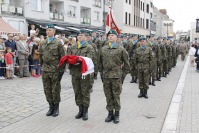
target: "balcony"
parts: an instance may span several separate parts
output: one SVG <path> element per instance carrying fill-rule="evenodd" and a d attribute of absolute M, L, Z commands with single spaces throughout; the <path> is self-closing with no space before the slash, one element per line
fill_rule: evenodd
<path fill-rule="evenodd" d="M 50 0 L 49 9 L 50 11 L 49 18 L 52 20 L 64 21 L 64 2 L 63 1 L 51 0 Z"/>
<path fill-rule="evenodd" d="M 90 26 L 91 22 L 91 19 L 89 18 L 81 18 L 81 24 L 89 24 Z"/>
<path fill-rule="evenodd" d="M 64 16 L 62 14 L 50 12 L 50 19 L 53 20 L 64 21 Z"/>
<path fill-rule="evenodd" d="M 23 16 L 24 14 L 24 10 L 22 6 L 18 6 L 5 3 L 2 3 L 1 6 L 1 13 L 4 14 L 18 16 Z"/>

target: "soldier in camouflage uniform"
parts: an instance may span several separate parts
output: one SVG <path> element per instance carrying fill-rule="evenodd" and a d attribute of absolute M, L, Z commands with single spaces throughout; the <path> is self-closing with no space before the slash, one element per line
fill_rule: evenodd
<path fill-rule="evenodd" d="M 96 31 L 92 31 L 92 42 L 97 46 L 98 52 L 101 46 L 100 40 L 97 36 L 97 35 Z M 98 68 L 98 64 L 95 68 L 96 68 L 94 74 L 94 78 L 96 81 L 97 78 L 98 70 L 97 66 Z M 99 57 L 98 55 L 98 58 L 97 59 L 99 63 Z M 98 54 L 99 55 L 99 52 Z"/>
<path fill-rule="evenodd" d="M 107 34 L 109 42 L 108 41 L 108 45 L 106 45 L 102 48 L 100 56 L 100 72 L 103 72 L 103 83 L 104 91 L 106 98 L 107 104 L 106 109 L 109 111 L 108 116 L 105 120 L 105 122 L 111 122 L 113 119 L 115 124 L 119 123 L 119 112 L 121 108 L 120 103 L 121 86 L 122 66 L 124 66 L 126 73 L 128 73 L 130 68 L 128 59 L 128 55 L 124 48 L 123 48 L 118 44 L 116 43 L 117 37 L 117 32 L 114 30 L 110 30 Z M 115 110 L 115 114 L 114 112 Z"/>
<path fill-rule="evenodd" d="M 162 76 L 166 78 L 167 77 L 168 65 L 168 58 L 166 44 L 167 46 L 167 39 L 165 38 L 163 38 L 163 41 L 161 51 L 162 51 L 164 56 L 163 59 L 163 65 L 162 72 Z M 164 52 L 165 52 L 165 53 L 164 54 Z"/>
<path fill-rule="evenodd" d="M 159 60 L 161 52 L 159 46 L 158 48 L 158 44 L 157 46 L 154 41 L 154 37 L 155 36 L 151 35 L 147 46 L 151 48 L 152 50 L 152 54 L 153 56 L 150 68 L 149 85 L 151 83 L 154 87 L 155 85 L 155 81 L 157 78 L 157 63 Z M 151 81 L 152 78 L 152 83 Z"/>
<path fill-rule="evenodd" d="M 166 60 L 166 49 L 164 45 L 162 43 L 162 37 L 158 37 L 157 40 L 157 46 L 158 46 L 160 50 L 160 54 L 157 61 L 157 80 L 160 81 L 161 81 L 161 75 L 163 75 L 163 63 L 165 58 Z"/>
<path fill-rule="evenodd" d="M 175 67 L 177 63 L 176 60 L 177 62 L 176 57 L 177 47 L 175 43 L 176 42 L 172 42 L 171 47 L 172 45 L 172 60 L 173 64 L 172 62 L 172 67 Z"/>
<path fill-rule="evenodd" d="M 167 67 L 167 74 L 169 74 L 170 70 L 171 72 L 172 60 L 172 48 L 170 44 L 170 40 L 167 40 L 166 46 L 167 52 L 167 64 L 168 62 Z"/>
<path fill-rule="evenodd" d="M 139 98 L 143 97 L 148 98 L 147 92 L 149 88 L 149 69 L 151 68 L 149 68 L 152 61 L 152 59 L 153 57 L 151 48 L 146 46 L 146 38 L 141 38 L 140 41 L 141 39 L 140 47 L 136 49 L 135 53 L 134 57 L 135 55 L 135 63 L 138 67 L 138 77 L 140 93 L 138 96 Z"/>
<path fill-rule="evenodd" d="M 99 55 L 97 47 L 92 41 L 91 33 L 89 32 L 88 31 L 86 36 L 87 38 L 87 43 L 93 47 L 94 51 L 94 53 L 93 57 L 94 55 L 93 59 L 94 67 L 95 65 L 94 70 L 96 72 L 98 72 L 98 67 L 97 66 L 99 62 L 98 61 Z M 90 92 L 93 92 L 94 76 L 94 73 L 90 74 L 91 78 L 90 79 L 90 86 L 89 89 L 90 87 Z"/>
<path fill-rule="evenodd" d="M 84 78 L 82 78 L 81 68 L 81 64 L 79 63 L 77 63 L 77 64 L 69 66 L 70 72 L 72 76 L 72 83 L 75 95 L 75 101 L 77 106 L 79 106 L 79 110 L 78 114 L 74 117 L 77 119 L 83 118 L 83 120 L 88 120 L 88 110 L 90 103 L 90 91 L 89 93 L 90 87 L 90 81 L 91 75 L 86 75 L 86 77 Z M 78 41 L 76 44 L 72 45 L 68 51 L 68 54 L 71 55 L 81 56 L 91 58 L 93 61 L 94 57 L 94 51 L 93 47 L 86 42 L 86 31 L 84 30 L 80 30 L 77 37 Z"/>
<path fill-rule="evenodd" d="M 138 74 L 137 76 L 138 73 L 137 68 L 137 66 L 135 64 L 135 63 L 134 59 L 135 61 L 134 55 L 135 51 L 138 47 L 137 42 L 138 42 L 137 37 L 139 37 L 135 34 L 133 34 L 132 37 L 132 41 L 128 43 L 129 48 L 129 52 L 128 50 L 130 61 L 131 71 L 132 81 L 131 79 L 130 83 L 137 83 Z"/>
<path fill-rule="evenodd" d="M 187 46 L 183 41 L 180 46 L 180 48 L 181 60 L 184 61 L 185 59 L 186 54 L 187 50 Z"/>
<path fill-rule="evenodd" d="M 44 90 L 47 101 L 49 104 L 49 110 L 46 114 L 46 116 L 51 116 L 51 115 L 55 117 L 59 115 L 59 104 L 61 100 L 60 96 L 61 86 L 60 82 L 63 74 L 64 72 L 65 66 L 64 64 L 62 68 L 58 67 L 59 61 L 61 58 L 61 57 L 65 55 L 65 52 L 61 42 L 57 39 L 54 37 L 55 31 L 54 25 L 50 24 L 47 26 L 46 33 L 48 37 L 47 39 L 41 42 L 39 53 L 40 51 L 40 53 L 39 57 L 42 68 L 42 78 Z"/>

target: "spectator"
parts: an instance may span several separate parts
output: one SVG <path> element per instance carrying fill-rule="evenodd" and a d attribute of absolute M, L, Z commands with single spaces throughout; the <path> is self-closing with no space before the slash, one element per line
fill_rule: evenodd
<path fill-rule="evenodd" d="M 7 49 L 7 53 L 5 55 L 6 71 L 7 79 L 12 79 L 13 64 L 13 56 L 11 50 L 11 49 L 9 46 Z"/>
<path fill-rule="evenodd" d="M 40 35 L 40 42 L 44 41 L 45 39 L 43 35 Z"/>
<path fill-rule="evenodd" d="M 29 72 L 31 72 L 31 66 L 33 65 L 32 52 L 32 48 L 34 44 L 34 42 L 35 36 L 33 35 L 31 35 L 29 39 L 28 38 L 27 42 L 29 49 L 29 54 L 28 58 L 29 66 Z"/>
<path fill-rule="evenodd" d="M 31 25 L 30 36 L 35 35 L 33 36 L 37 36 L 39 32 L 39 31 L 38 27 L 35 31 L 35 25 Z"/>
<path fill-rule="evenodd" d="M 41 67 L 39 61 L 39 50 L 40 40 L 41 39 L 37 38 L 33 41 L 35 42 L 32 49 L 33 65 L 32 68 L 31 72 L 32 70 L 32 75 L 33 77 L 37 77 L 41 76 Z"/>
<path fill-rule="evenodd" d="M 28 68 L 27 70 L 28 66 L 28 59 L 29 51 L 28 44 L 26 42 L 24 35 L 20 35 L 19 37 L 19 41 L 17 43 L 18 56 L 19 62 L 19 66 L 20 78 L 25 77 L 29 77 Z"/>
<path fill-rule="evenodd" d="M 0 38 L 0 79 L 6 79 L 2 76 L 4 76 L 4 68 L 1 67 L 5 67 L 5 61 L 4 57 L 6 49 L 5 44 L 2 42 L 4 42 L 3 38 Z"/>
<path fill-rule="evenodd" d="M 14 67 L 16 63 L 16 52 L 17 50 L 16 43 L 13 39 L 13 34 L 12 33 L 8 33 L 7 36 L 8 36 L 8 40 L 5 41 L 5 44 L 6 50 L 9 46 L 11 49 L 12 54 L 13 56 L 13 67 Z M 14 75 L 15 73 L 15 69 L 13 68 L 13 70 L 12 77 L 15 78 L 17 77 Z"/>
<path fill-rule="evenodd" d="M 195 45 L 191 45 L 190 52 L 189 50 L 190 60 L 190 66 L 194 67 L 195 65 L 195 60 L 194 56 L 196 52 L 196 50 L 194 46 Z"/>

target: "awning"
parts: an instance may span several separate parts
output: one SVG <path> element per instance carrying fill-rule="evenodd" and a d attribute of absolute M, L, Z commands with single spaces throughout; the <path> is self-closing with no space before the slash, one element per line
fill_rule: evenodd
<path fill-rule="evenodd" d="M 1 35 L 11 33 L 15 34 L 19 34 L 20 32 L 15 29 L 6 22 L 1 18 L 0 19 L 0 33 Z"/>

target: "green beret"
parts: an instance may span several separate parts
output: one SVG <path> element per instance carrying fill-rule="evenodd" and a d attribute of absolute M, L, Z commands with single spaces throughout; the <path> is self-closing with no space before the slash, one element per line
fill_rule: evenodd
<path fill-rule="evenodd" d="M 116 37 L 121 38 L 123 38 L 123 36 L 124 35 L 120 34 Z"/>
<path fill-rule="evenodd" d="M 160 35 L 157 39 L 158 41 L 158 39 L 162 39 L 162 37 Z"/>
<path fill-rule="evenodd" d="M 154 35 L 149 35 L 149 38 L 154 37 Z"/>
<path fill-rule="evenodd" d="M 93 33 L 88 31 L 86 34 L 86 36 L 91 36 L 89 37 L 93 36 L 91 34 Z"/>
<path fill-rule="evenodd" d="M 117 36 L 118 35 L 116 31 L 117 30 L 111 30 L 107 33 L 107 37 L 109 34 L 115 34 Z"/>
<path fill-rule="evenodd" d="M 86 30 L 82 29 L 78 31 L 80 32 L 77 33 L 77 35 L 82 34 L 87 34 Z"/>
<path fill-rule="evenodd" d="M 146 38 L 145 37 L 141 37 L 139 40 L 139 41 L 146 40 Z"/>
<path fill-rule="evenodd" d="M 48 28 L 52 28 L 55 29 L 54 25 L 53 24 L 49 24 L 45 27 L 48 29 Z"/>

